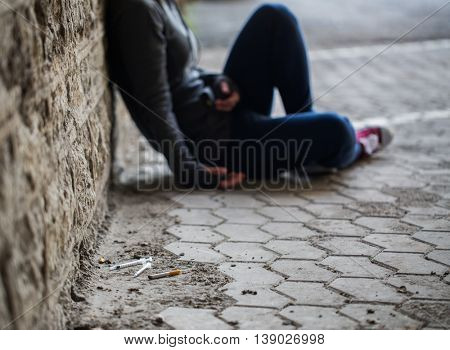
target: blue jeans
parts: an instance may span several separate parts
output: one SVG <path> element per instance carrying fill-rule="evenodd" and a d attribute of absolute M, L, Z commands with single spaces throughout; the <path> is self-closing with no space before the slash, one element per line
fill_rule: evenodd
<path fill-rule="evenodd" d="M 334 112 L 317 112 L 313 110 L 308 62 L 305 44 L 297 19 L 285 6 L 278 4 L 267 4 L 262 6 L 251 16 L 235 41 L 223 72 L 236 83 L 240 90 L 241 100 L 233 113 L 232 138 L 240 140 L 255 140 L 272 143 L 269 152 L 267 148 L 248 155 L 236 163 L 227 165 L 240 171 L 248 163 L 255 164 L 253 157 L 267 158 L 266 166 L 270 165 L 271 169 L 262 170 L 267 173 L 276 170 L 295 170 L 301 160 L 303 165 L 313 164 L 329 167 L 344 168 L 353 163 L 359 156 L 361 151 L 360 146 L 356 141 L 354 128 L 347 118 Z M 279 90 L 287 116 L 276 118 L 270 118 L 275 87 Z M 293 151 L 287 144 L 293 141 L 304 148 Z M 256 169 L 254 175 L 263 175 Z M 273 157 L 274 152 L 282 156 Z M 245 145 L 240 152 L 245 153 Z M 306 142 L 311 144 L 308 150 Z"/>

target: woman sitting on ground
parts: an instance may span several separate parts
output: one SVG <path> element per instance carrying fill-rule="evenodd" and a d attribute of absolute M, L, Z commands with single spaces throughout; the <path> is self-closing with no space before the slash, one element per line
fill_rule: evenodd
<path fill-rule="evenodd" d="M 331 168 L 346 168 L 365 155 L 370 155 L 386 146 L 392 138 L 388 130 L 380 127 L 365 128 L 356 132 L 348 119 L 334 112 L 317 112 L 313 109 L 307 53 L 301 30 L 295 16 L 283 5 L 267 4 L 258 8 L 249 19 L 235 41 L 222 74 L 209 74 L 197 66 L 197 41 L 185 22 L 174 0 L 108 0 L 107 25 L 111 78 L 118 85 L 131 116 L 142 133 L 154 147 L 165 155 L 179 185 L 205 188 L 230 188 L 239 184 L 246 178 L 276 177 L 281 171 L 294 171 L 311 164 Z M 271 118 L 274 88 L 279 90 L 287 116 Z"/>

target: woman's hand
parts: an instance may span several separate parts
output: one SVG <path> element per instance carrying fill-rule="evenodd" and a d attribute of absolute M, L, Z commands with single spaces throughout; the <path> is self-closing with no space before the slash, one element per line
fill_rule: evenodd
<path fill-rule="evenodd" d="M 219 186 L 222 189 L 231 189 L 236 187 L 242 183 L 245 178 L 245 174 L 240 172 L 239 173 L 231 172 L 229 173 L 227 168 L 223 167 L 206 167 L 206 170 L 210 172 L 211 174 L 220 175 L 224 176 L 224 179 L 220 181 Z"/>
<path fill-rule="evenodd" d="M 231 112 L 240 100 L 240 96 L 238 92 L 236 91 L 232 91 L 230 86 L 228 82 L 224 80 L 224 81 L 220 82 L 220 87 L 221 91 L 224 95 L 229 96 L 225 99 L 217 99 L 215 102 L 215 107 L 218 111 Z"/>

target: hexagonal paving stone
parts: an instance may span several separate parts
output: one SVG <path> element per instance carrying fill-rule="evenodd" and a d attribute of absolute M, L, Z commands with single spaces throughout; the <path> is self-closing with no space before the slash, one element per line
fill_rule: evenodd
<path fill-rule="evenodd" d="M 447 275 L 444 279 L 444 281 L 450 284 L 450 275 Z"/>
<path fill-rule="evenodd" d="M 425 187 L 426 183 L 416 179 L 410 176 L 393 176 L 389 174 L 385 174 L 381 175 L 377 175 L 376 180 L 386 186 L 398 188 L 421 188 Z"/>
<path fill-rule="evenodd" d="M 206 209 L 175 209 L 167 213 L 170 216 L 177 217 L 178 223 L 196 225 L 209 225 L 214 226 L 222 222 L 223 220 L 217 217 L 212 215 L 210 211 Z"/>
<path fill-rule="evenodd" d="M 175 329 L 182 330 L 226 330 L 233 329 L 229 325 L 218 318 L 214 316 L 215 310 L 207 309 L 182 308 L 180 307 L 169 307 L 160 314 L 164 321 Z"/>
<path fill-rule="evenodd" d="M 352 210 L 345 208 L 341 205 L 327 204 L 309 204 L 303 208 L 310 212 L 318 218 L 329 219 L 354 219 L 360 215 L 360 214 Z"/>
<path fill-rule="evenodd" d="M 298 222 L 303 223 L 308 221 L 314 218 L 312 215 L 306 212 L 295 207 L 282 207 L 268 206 L 258 210 L 258 212 L 270 218 L 274 221 L 279 222 Z"/>
<path fill-rule="evenodd" d="M 445 199 L 450 199 L 450 184 L 448 183 L 444 184 L 432 184 L 425 189 L 425 191 L 433 193 L 438 195 Z"/>
<path fill-rule="evenodd" d="M 349 221 L 345 220 L 318 219 L 308 222 L 308 226 L 323 232 L 328 235 L 349 236 L 363 236 L 368 235 L 369 231 L 361 227 L 354 225 Z"/>
<path fill-rule="evenodd" d="M 289 280 L 323 282 L 327 282 L 333 279 L 336 275 L 336 274 L 328 270 L 317 265 L 317 263 L 310 261 L 292 260 L 288 260 L 280 259 L 276 261 L 271 265 L 272 269 L 281 273 L 285 275 L 289 276 Z"/>
<path fill-rule="evenodd" d="M 201 208 L 208 209 L 217 208 L 221 207 L 221 203 L 213 198 L 211 194 L 192 193 L 183 195 L 180 196 L 172 197 L 172 200 L 182 205 L 186 208 Z"/>
<path fill-rule="evenodd" d="M 215 228 L 215 232 L 216 231 L 230 238 L 231 241 L 253 242 L 260 242 L 264 243 L 270 240 L 273 236 L 259 229 L 257 225 L 228 224 L 223 224 Z"/>
<path fill-rule="evenodd" d="M 417 274 L 432 274 L 430 273 L 443 274 L 447 269 L 447 267 L 425 259 L 422 254 L 404 253 L 393 253 L 383 252 L 374 257 L 374 260 L 378 261 L 384 264 L 392 267 L 398 270 L 398 273 Z"/>
<path fill-rule="evenodd" d="M 380 249 L 361 242 L 359 238 L 345 237 L 326 237 L 317 241 L 317 245 L 318 245 L 331 251 L 336 255 L 368 256 L 373 256 L 380 252 Z"/>
<path fill-rule="evenodd" d="M 169 251 L 180 256 L 180 260 L 189 261 L 193 261 L 207 263 L 218 263 L 227 259 L 223 255 L 211 249 L 211 246 L 208 244 L 192 243 L 182 242 L 173 242 L 163 248 Z"/>
<path fill-rule="evenodd" d="M 317 248 L 313 247 L 310 243 L 302 241 L 280 240 L 273 240 L 264 245 L 268 248 L 282 255 L 282 258 L 299 259 L 318 259 L 325 255 L 324 251 Z"/>
<path fill-rule="evenodd" d="M 244 282 L 250 285 L 255 286 L 272 286 L 285 279 L 278 274 L 267 270 L 263 267 L 263 264 L 253 263 L 238 263 L 226 262 L 219 265 L 219 270 L 225 274 L 231 277 L 238 282 Z"/>
<path fill-rule="evenodd" d="M 442 199 L 437 202 L 436 201 L 436 205 L 438 205 L 442 207 L 450 209 L 450 199 Z"/>
<path fill-rule="evenodd" d="M 343 175 L 338 173 L 338 174 L 331 176 L 335 182 L 350 188 L 357 189 L 362 189 L 367 188 L 372 189 L 377 188 L 382 188 L 384 185 L 380 183 L 374 182 L 373 178 L 368 176 L 364 173 L 360 174 Z"/>
<path fill-rule="evenodd" d="M 399 218 L 403 217 L 407 212 L 406 210 L 399 208 L 394 204 L 390 203 L 374 202 L 357 202 L 346 204 L 347 208 L 354 210 L 366 216 L 390 217 Z"/>
<path fill-rule="evenodd" d="M 381 278 L 392 274 L 392 271 L 377 265 L 373 263 L 366 257 L 356 257 L 334 256 L 329 256 L 320 263 L 326 265 L 342 273 L 344 277 L 358 277 Z"/>
<path fill-rule="evenodd" d="M 385 194 L 377 190 L 373 189 L 346 189 L 342 191 L 345 195 L 355 199 L 355 200 L 365 202 L 369 201 L 374 202 L 381 202 L 392 203 L 396 201 L 395 197 Z"/>
<path fill-rule="evenodd" d="M 393 288 L 388 286 L 381 281 L 376 279 L 360 278 L 338 278 L 331 283 L 330 286 L 338 290 L 353 296 L 356 300 L 370 302 L 380 302 L 401 303 L 405 298 L 405 296 L 399 293 Z"/>
<path fill-rule="evenodd" d="M 267 250 L 263 249 L 261 245 L 257 243 L 230 242 L 229 242 L 225 242 L 218 245 L 215 249 L 225 255 L 229 256 L 232 261 L 251 262 L 266 262 L 275 258 L 277 255 Z"/>
<path fill-rule="evenodd" d="M 339 312 L 359 321 L 364 329 L 385 329 L 389 330 L 398 329 L 418 329 L 422 326 L 423 322 L 417 321 L 407 316 L 402 314 L 395 310 L 394 306 L 388 305 L 357 304 L 347 304 Z"/>
<path fill-rule="evenodd" d="M 309 204 L 310 202 L 293 194 L 289 192 L 264 192 L 256 196 L 259 200 L 263 201 L 271 206 L 294 206 L 303 207 Z"/>
<path fill-rule="evenodd" d="M 280 312 L 280 315 L 293 321 L 301 325 L 301 329 L 311 330 L 324 329 L 340 330 L 347 329 L 355 329 L 359 326 L 356 322 L 346 317 L 339 314 L 336 309 L 327 307 L 307 306 L 289 306 Z"/>
<path fill-rule="evenodd" d="M 272 309 L 241 307 L 232 306 L 224 310 L 221 315 L 226 321 L 236 323 L 240 329 L 250 330 L 271 329 L 275 330 L 286 329 L 293 329 L 294 327 L 280 319 L 277 315 L 277 311 Z"/>
<path fill-rule="evenodd" d="M 167 232 L 177 237 L 182 241 L 188 242 L 207 243 L 216 243 L 224 240 L 225 237 L 212 231 L 209 227 L 202 226 L 188 225 L 174 225 L 165 230 Z"/>
<path fill-rule="evenodd" d="M 450 232 L 445 232 L 425 231 L 421 231 L 414 234 L 413 238 L 435 245 L 437 249 L 450 249 Z"/>
<path fill-rule="evenodd" d="M 408 315 L 409 315 L 418 319 L 426 322 L 426 329 L 441 329 L 446 330 L 450 329 L 450 318 L 447 316 L 450 315 L 450 302 L 441 302 L 433 300 L 425 301 L 427 300 L 412 300 L 404 303 L 399 309 Z"/>
<path fill-rule="evenodd" d="M 422 191 L 424 190 L 418 189 L 413 190 L 394 188 L 386 188 L 385 191 L 397 197 L 397 201 L 395 203 L 400 206 L 422 206 L 434 203 L 439 200 L 438 196 Z"/>
<path fill-rule="evenodd" d="M 266 218 L 258 214 L 253 210 L 249 209 L 231 208 L 222 208 L 215 211 L 215 214 L 227 220 L 227 223 L 253 224 L 262 224 L 268 221 Z"/>
<path fill-rule="evenodd" d="M 415 225 L 419 226 L 428 231 L 450 231 L 450 220 L 446 219 L 438 218 L 433 218 L 432 216 L 418 215 L 413 215 L 409 214 L 403 218 L 402 221 Z"/>
<path fill-rule="evenodd" d="M 442 299 L 446 300 L 450 300 L 450 286 L 444 282 L 443 282 L 436 276 L 425 276 L 403 275 L 398 275 L 389 278 L 386 282 L 398 288 L 405 288 L 408 292 L 412 293 L 412 298 L 421 298 L 441 300 Z"/>
<path fill-rule="evenodd" d="M 414 207 L 404 206 L 403 209 L 407 210 L 409 215 L 410 214 L 417 215 L 432 216 L 436 216 L 437 215 L 442 216 L 446 216 L 450 215 L 450 210 L 445 208 L 429 205 L 431 206 L 425 207 Z"/>
<path fill-rule="evenodd" d="M 224 293 L 230 296 L 236 300 L 236 306 L 252 306 L 267 307 L 279 309 L 291 302 L 290 299 L 269 289 L 269 286 L 257 286 L 244 282 L 233 282 L 224 286 Z"/>
<path fill-rule="evenodd" d="M 254 198 L 254 196 L 250 193 L 228 192 L 215 196 L 213 199 L 221 203 L 226 207 L 231 208 L 257 208 L 265 205 L 265 203 L 258 200 Z"/>
<path fill-rule="evenodd" d="M 346 298 L 335 292 L 325 288 L 324 284 L 313 282 L 283 282 L 277 287 L 275 289 L 295 299 L 297 303 L 301 304 L 325 306 L 338 306 L 344 304 Z"/>
<path fill-rule="evenodd" d="M 268 223 L 261 227 L 261 229 L 275 236 L 280 239 L 288 239 L 292 238 L 303 239 L 307 239 L 314 236 L 316 236 L 319 234 L 316 232 L 311 230 L 302 224 L 300 223 Z"/>
<path fill-rule="evenodd" d="M 443 264 L 450 265 L 450 250 L 435 250 L 433 251 L 427 255 L 428 258 Z"/>
<path fill-rule="evenodd" d="M 327 204 L 344 204 L 349 203 L 353 201 L 352 199 L 344 196 L 334 191 L 328 190 L 320 191 L 305 191 L 300 194 L 300 196 L 305 198 L 316 203 Z"/>
<path fill-rule="evenodd" d="M 408 176 L 412 176 L 414 172 L 415 168 L 414 166 L 409 166 L 405 164 L 404 163 L 401 159 L 399 163 L 393 163 L 390 159 L 390 161 L 382 163 L 377 164 L 376 167 L 375 171 L 379 174 L 388 174 L 389 176 L 393 176 L 393 177 L 401 175 Z M 409 152 L 407 157 L 405 154 L 405 157 L 410 158 L 411 158 L 411 156 Z"/>
<path fill-rule="evenodd" d="M 363 217 L 355 220 L 355 224 L 367 227 L 373 230 L 378 233 L 401 233 L 408 234 L 416 232 L 420 229 L 416 226 L 410 225 L 402 222 L 397 219 L 391 218 L 367 217 Z"/>
<path fill-rule="evenodd" d="M 365 237 L 364 241 L 383 247 L 383 251 L 400 252 L 409 252 L 422 253 L 430 250 L 431 246 L 418 241 L 413 239 L 408 236 L 404 235 L 388 234 L 372 234 Z"/>

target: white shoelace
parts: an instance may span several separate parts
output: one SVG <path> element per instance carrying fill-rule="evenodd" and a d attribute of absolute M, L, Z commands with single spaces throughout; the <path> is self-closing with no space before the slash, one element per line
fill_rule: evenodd
<path fill-rule="evenodd" d="M 359 139 L 359 141 L 362 145 L 364 148 L 365 153 L 369 155 L 373 154 L 379 147 L 380 142 L 378 136 L 374 134 L 371 134 L 366 137 L 362 138 Z"/>

